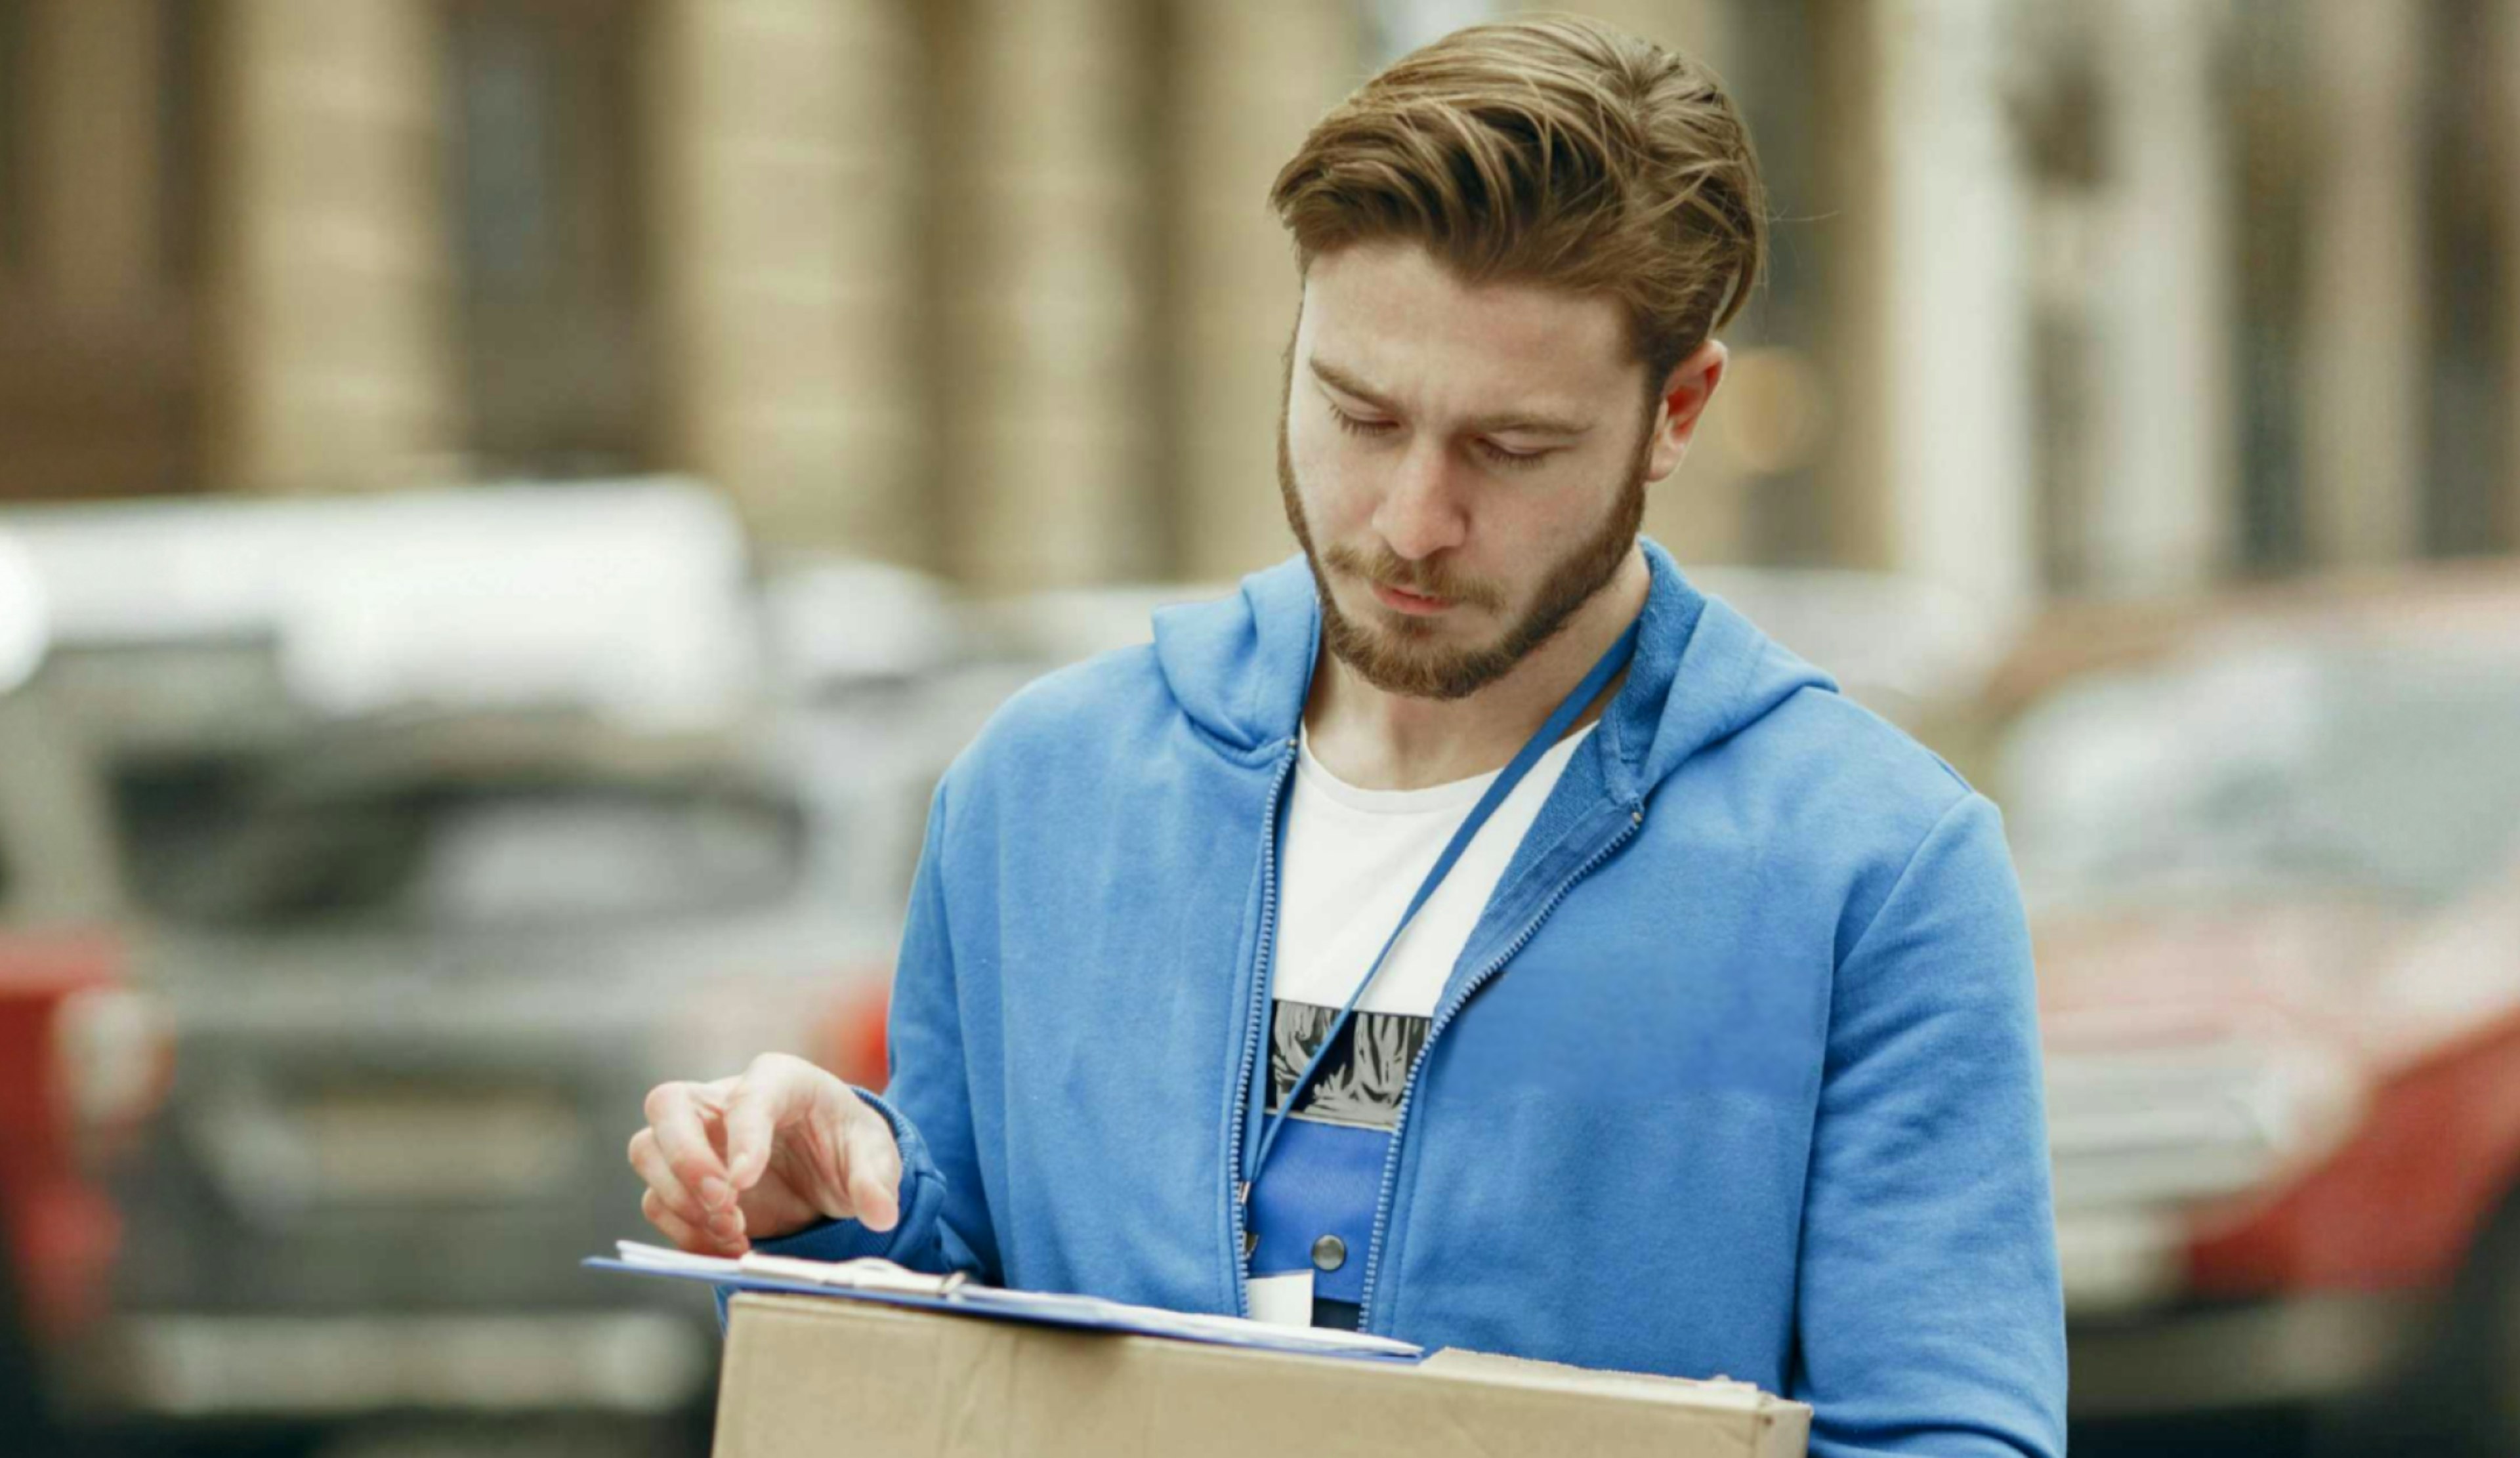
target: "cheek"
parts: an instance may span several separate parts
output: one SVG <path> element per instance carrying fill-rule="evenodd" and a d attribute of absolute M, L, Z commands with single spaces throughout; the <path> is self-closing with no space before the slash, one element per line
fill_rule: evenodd
<path fill-rule="evenodd" d="M 1288 458 L 1306 517 L 1317 534 L 1341 535 L 1353 528 L 1358 517 L 1371 514 L 1370 491 L 1361 489 L 1368 478 L 1340 448 L 1344 443 L 1333 428 L 1292 426 L 1288 440 Z"/>
<path fill-rule="evenodd" d="M 1569 464 L 1531 484 L 1531 489 L 1515 497 L 1513 505 L 1524 514 L 1520 527 L 1534 542 L 1568 549 L 1592 539 L 1615 511 L 1619 494 L 1612 474 L 1625 468 L 1625 461 L 1602 462 L 1589 461 Z"/>

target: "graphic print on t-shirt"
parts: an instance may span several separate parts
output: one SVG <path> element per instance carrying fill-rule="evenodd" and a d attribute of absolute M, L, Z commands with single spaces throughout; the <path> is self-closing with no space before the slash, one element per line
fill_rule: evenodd
<path fill-rule="evenodd" d="M 1352 994 L 1358 1006 L 1282 1125 L 1264 1173 L 1254 1183 L 1248 1219 L 1251 1310 L 1262 1319 L 1354 1328 L 1359 1324 L 1378 1192 L 1403 1101 L 1450 976 L 1494 890 L 1561 773 L 1593 729 L 1591 725 L 1552 747 L 1502 804 L 1403 934 L 1392 940 L 1414 895 L 1496 774 L 1412 790 L 1367 790 L 1339 781 L 1303 747 L 1289 804 L 1273 968 L 1266 1118 L 1278 1119 L 1296 1081 Z M 1360 984 L 1388 944 L 1388 964 L 1360 995 Z"/>
<path fill-rule="evenodd" d="M 1360 1127 L 1393 1127 L 1410 1072 L 1432 1025 L 1429 1016 L 1359 1011 L 1353 1014 L 1294 1108 L 1293 1118 Z M 1280 997 L 1273 1002 L 1270 1111 L 1273 1115 L 1284 1108 L 1287 1091 L 1320 1047 L 1340 1009 Z"/>

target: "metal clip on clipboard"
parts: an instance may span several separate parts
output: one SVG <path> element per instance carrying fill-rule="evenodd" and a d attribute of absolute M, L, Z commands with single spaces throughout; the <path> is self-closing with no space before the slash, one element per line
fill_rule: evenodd
<path fill-rule="evenodd" d="M 746 1253 L 732 1262 L 739 1274 L 856 1290 L 885 1292 L 952 1299 L 960 1295 L 969 1273 L 958 1270 L 942 1275 L 915 1271 L 886 1259 L 869 1257 L 832 1262 L 764 1254 L 756 1251 Z"/>

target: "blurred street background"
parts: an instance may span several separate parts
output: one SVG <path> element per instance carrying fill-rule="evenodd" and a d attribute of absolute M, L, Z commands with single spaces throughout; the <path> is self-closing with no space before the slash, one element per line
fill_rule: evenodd
<path fill-rule="evenodd" d="M 717 1341 L 707 1303 L 574 1265 L 645 1231 L 623 1151 L 648 1086 L 787 1049 L 879 1085 L 887 965 L 934 777 L 1008 692 L 1051 667 L 1145 638 L 1147 615 L 1292 552 L 1273 478 L 1280 369 L 1296 285 L 1265 190 L 1311 121 L 1386 60 L 1509 4 L 1424 0 L 0 0 L 0 1449 L 12 1454 L 682 1455 L 705 1450 Z M 1646 520 L 1695 577 L 1956 763 L 2003 806 L 2037 931 L 2078 1453 L 2520 1453 L 2520 0 L 1598 0 L 1586 9 L 1708 59 L 1745 106 L 1777 207 L 1774 277 L 1750 303 L 1706 431 Z"/>

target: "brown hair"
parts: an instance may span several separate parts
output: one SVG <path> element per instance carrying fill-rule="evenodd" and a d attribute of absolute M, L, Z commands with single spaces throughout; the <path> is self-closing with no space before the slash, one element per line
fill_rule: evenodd
<path fill-rule="evenodd" d="M 1396 239 L 1423 243 L 1467 280 L 1524 279 L 1615 297 L 1629 309 L 1651 390 L 1698 344 L 1737 314 L 1764 266 L 1767 225 L 1765 193 L 1745 126 L 1715 75 L 1693 60 L 1588 18 L 1552 15 L 1461 29 L 1393 63 L 1324 117 L 1275 180 L 1270 200 L 1296 243 L 1300 265 L 1352 243 Z"/>

